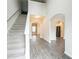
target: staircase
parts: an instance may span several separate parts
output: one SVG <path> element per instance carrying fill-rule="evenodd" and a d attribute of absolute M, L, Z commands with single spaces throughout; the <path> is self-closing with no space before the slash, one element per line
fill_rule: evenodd
<path fill-rule="evenodd" d="M 7 59 L 25 59 L 25 39 L 24 35 L 25 25 L 26 19 L 26 15 L 19 15 L 18 19 L 17 19 L 12 27 L 8 32 L 7 37 L 8 37 L 7 40 Z"/>

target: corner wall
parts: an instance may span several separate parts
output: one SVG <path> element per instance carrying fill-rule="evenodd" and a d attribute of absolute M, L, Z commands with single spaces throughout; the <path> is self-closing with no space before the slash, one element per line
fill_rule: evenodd
<path fill-rule="evenodd" d="M 40 29 L 41 34 L 41 38 L 42 38 L 48 42 L 49 42 L 49 20 L 46 18 L 48 17 L 46 17 L 43 22 Z"/>

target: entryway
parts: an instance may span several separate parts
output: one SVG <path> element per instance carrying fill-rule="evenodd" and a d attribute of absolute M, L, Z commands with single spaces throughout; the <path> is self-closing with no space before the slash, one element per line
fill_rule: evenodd
<path fill-rule="evenodd" d="M 32 38 L 35 40 L 37 36 L 37 24 L 36 23 L 32 23 Z"/>
<path fill-rule="evenodd" d="M 64 36 L 64 22 L 61 20 L 60 20 L 56 22 L 56 38 L 62 38 L 63 40 Z"/>
<path fill-rule="evenodd" d="M 50 33 L 50 37 L 51 39 L 50 40 L 63 39 L 64 39 L 64 22 L 65 18 L 63 14 L 57 14 L 51 18 L 50 27 L 51 25 Z"/>
<path fill-rule="evenodd" d="M 56 26 L 56 37 L 61 37 L 61 27 L 60 26 Z"/>

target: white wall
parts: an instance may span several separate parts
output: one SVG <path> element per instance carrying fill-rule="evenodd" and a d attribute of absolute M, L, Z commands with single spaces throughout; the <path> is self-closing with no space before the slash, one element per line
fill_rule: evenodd
<path fill-rule="evenodd" d="M 72 57 L 72 16 L 71 15 L 72 15 L 71 6 L 70 6 L 70 8 L 67 9 L 69 11 L 66 13 L 67 16 L 66 16 L 66 18 L 65 18 L 65 34 L 64 34 L 65 36 L 64 39 L 65 39 L 65 53 L 71 57 Z M 71 4 L 70 4 L 71 5 Z"/>
<path fill-rule="evenodd" d="M 46 18 L 48 17 L 46 17 L 40 27 L 41 38 L 42 38 L 48 42 L 49 42 L 49 20 Z"/>
<path fill-rule="evenodd" d="M 46 16 L 47 15 L 47 5 L 45 3 L 40 3 L 41 2 L 29 1 L 29 3 L 28 3 L 29 5 L 28 5 L 29 10 L 28 10 L 30 15 L 36 15 L 36 16 L 39 15 L 39 16 Z M 48 34 L 46 34 L 47 36 L 45 37 L 45 35 L 44 36 L 42 36 L 43 35 L 42 32 L 40 30 L 41 34 L 40 35 L 41 37 L 45 37 L 45 38 L 48 39 L 48 38 L 46 38 L 48 36 Z M 44 28 L 43 30 L 45 31 L 45 33 L 46 33 L 46 30 L 48 30 L 48 28 Z M 30 33 L 30 37 L 31 37 L 31 33 Z M 46 26 L 43 26 L 46 27 Z M 44 23 L 45 24 L 45 23 Z M 30 26 L 31 27 L 31 26 Z M 31 28 L 30 28 L 31 29 Z M 31 30 L 30 30 L 31 31 Z M 43 33 L 44 33 L 44 32 Z"/>
<path fill-rule="evenodd" d="M 71 17 L 72 13 L 71 11 L 72 9 L 72 5 L 71 7 L 72 3 L 71 5 L 72 1 L 73 0 L 47 0 L 48 12 L 48 19 L 51 20 L 51 18 L 57 14 L 62 13 L 60 14 L 64 14 L 65 18 L 65 32 L 64 36 L 65 34 L 64 40 L 65 38 L 65 53 L 71 57 L 72 55 L 72 37 L 71 39 L 72 35 L 71 36 L 72 33 L 72 29 L 71 31 L 72 27 L 71 29 L 72 25 L 72 18 L 71 20 L 72 16 Z M 54 32 L 56 31 L 52 30 L 54 31 L 50 30 L 50 29 L 49 30 L 50 35 L 51 35 L 51 31 Z M 50 37 L 50 39 L 53 39 L 56 37 L 51 38 L 51 36 Z M 50 28 L 50 24 L 49 22 L 49 27 Z M 55 34 L 56 33 L 54 33 L 54 34 Z"/>
<path fill-rule="evenodd" d="M 19 9 L 17 0 L 7 0 L 7 20 Z"/>
<path fill-rule="evenodd" d="M 29 4 L 28 6 L 30 15 L 38 15 L 45 16 L 46 14 L 46 5 L 43 3 L 33 1 L 29 1 L 28 5 Z"/>
<path fill-rule="evenodd" d="M 19 10 L 19 8 L 17 0 L 7 0 L 7 31 L 10 30 L 10 29 L 19 15 L 21 13 L 17 10 Z"/>

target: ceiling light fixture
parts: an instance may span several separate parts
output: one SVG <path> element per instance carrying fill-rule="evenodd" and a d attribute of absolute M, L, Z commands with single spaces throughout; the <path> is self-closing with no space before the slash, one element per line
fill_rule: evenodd
<path fill-rule="evenodd" d="M 40 18 L 40 16 L 35 16 L 35 18 Z"/>

